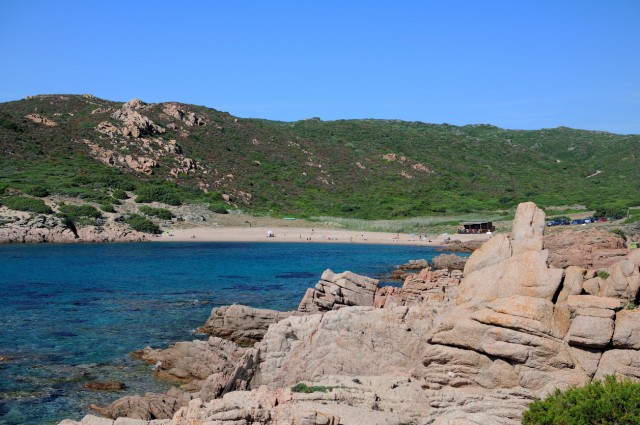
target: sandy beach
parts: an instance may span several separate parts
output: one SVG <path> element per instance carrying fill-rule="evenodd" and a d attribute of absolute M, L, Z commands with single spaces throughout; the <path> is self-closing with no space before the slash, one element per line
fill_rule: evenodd
<path fill-rule="evenodd" d="M 464 242 L 474 240 L 488 239 L 489 235 L 481 234 L 472 234 L 468 235 L 452 234 L 428 235 L 414 235 L 399 233 L 373 232 L 321 228 L 317 229 L 301 227 L 196 227 L 192 228 L 176 228 L 166 231 L 154 240 L 159 241 L 194 241 L 217 242 L 263 242 L 267 243 L 288 242 L 311 243 L 348 243 L 371 244 L 394 244 L 436 246 L 443 245 L 447 238 Z M 268 236 L 269 232 L 273 234 L 272 238 Z"/>

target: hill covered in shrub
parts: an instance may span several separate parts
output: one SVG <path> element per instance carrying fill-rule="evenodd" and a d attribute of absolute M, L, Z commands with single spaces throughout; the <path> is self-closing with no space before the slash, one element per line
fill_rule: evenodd
<path fill-rule="evenodd" d="M 242 119 L 207 107 L 174 103 L 113 102 L 86 95 L 44 95 L 0 104 L 0 192 L 7 188 L 35 194 L 58 193 L 106 204 L 116 203 L 123 191 L 133 192 L 140 202 L 160 201 L 172 205 L 204 201 L 224 211 L 224 204 L 252 211 L 301 216 L 327 215 L 362 218 L 400 218 L 443 213 L 506 210 L 527 199 L 544 206 L 583 204 L 592 209 L 624 209 L 640 202 L 640 136 L 557 128 L 532 131 L 502 129 L 489 125 L 459 126 L 390 120 L 351 120 L 323 121 L 316 118 L 294 122 Z"/>

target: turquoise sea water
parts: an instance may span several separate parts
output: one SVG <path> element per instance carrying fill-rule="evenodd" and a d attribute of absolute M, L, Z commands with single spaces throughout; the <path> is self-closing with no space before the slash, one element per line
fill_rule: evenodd
<path fill-rule="evenodd" d="M 0 362 L 0 424 L 54 424 L 64 418 L 79 419 L 87 414 L 90 403 L 105 405 L 124 395 L 166 390 L 166 385 L 152 380 L 150 366 L 130 359 L 129 353 L 147 346 L 164 347 L 177 341 L 194 339 L 193 330 L 204 323 L 213 307 L 235 303 L 281 310 L 295 309 L 307 288 L 315 285 L 324 269 L 330 268 L 336 272 L 348 270 L 376 278 L 389 273 L 395 265 L 419 258 L 429 259 L 438 254 L 433 248 L 412 246 L 284 243 L 200 243 L 170 243 L 0 246 L 0 355 L 9 357 L 8 361 Z M 125 382 L 128 390 L 116 393 L 92 392 L 83 389 L 82 384 L 96 380 L 115 380 Z"/>

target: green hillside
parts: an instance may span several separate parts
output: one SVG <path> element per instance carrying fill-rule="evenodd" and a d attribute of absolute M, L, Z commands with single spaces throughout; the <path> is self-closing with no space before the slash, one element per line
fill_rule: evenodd
<path fill-rule="evenodd" d="M 323 121 L 319 119 L 285 122 L 238 118 L 206 107 L 171 103 L 133 105 L 128 113 L 148 119 L 131 133 L 117 113 L 124 105 L 90 96 L 46 95 L 0 104 L 0 190 L 41 191 L 64 194 L 108 204 L 117 202 L 114 190 L 154 193 L 173 202 L 207 202 L 218 206 L 222 203 L 249 211 L 302 216 L 330 215 L 364 218 L 396 218 L 435 214 L 507 209 L 527 199 L 544 206 L 582 204 L 592 208 L 638 206 L 640 198 L 640 136 L 557 128 L 533 131 L 507 130 L 488 125 L 459 126 L 388 120 L 353 120 Z"/>

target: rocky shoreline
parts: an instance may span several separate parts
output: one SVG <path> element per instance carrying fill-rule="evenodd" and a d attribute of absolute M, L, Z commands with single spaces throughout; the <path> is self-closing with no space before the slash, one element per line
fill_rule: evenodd
<path fill-rule="evenodd" d="M 543 236 L 545 214 L 531 202 L 519 205 L 511 235 L 497 234 L 471 255 L 461 271 L 455 268 L 425 268 L 407 276 L 402 287 L 380 287 L 377 280 L 347 272 L 326 271 L 314 288 L 308 289 L 296 311 L 285 313 L 234 305 L 215 309 L 200 331 L 211 335 L 207 341 L 180 342 L 166 349 L 145 348 L 136 355 L 155 366 L 155 376 L 181 384 L 167 393 L 125 397 L 105 407 L 92 407 L 105 418 L 89 415 L 79 422 L 65 419 L 60 425 L 121 425 L 271 424 L 322 425 L 331 424 L 517 424 L 529 402 L 552 391 L 586 383 L 610 374 L 640 379 L 640 311 L 637 307 L 640 285 L 640 250 L 628 250 L 606 234 L 586 235 L 594 244 L 565 244 Z"/>
<path fill-rule="evenodd" d="M 86 226 L 76 229 L 72 229 L 62 223 L 61 219 L 55 216 L 42 214 L 34 216 L 29 215 L 8 217 L 4 216 L 4 220 L 0 221 L 0 244 L 45 243 L 67 243 L 90 242 L 137 242 L 152 240 L 150 235 L 135 231 L 117 223 L 109 222 L 101 226 Z"/>

